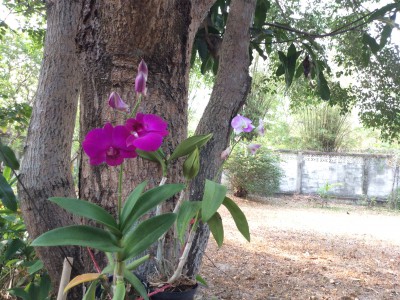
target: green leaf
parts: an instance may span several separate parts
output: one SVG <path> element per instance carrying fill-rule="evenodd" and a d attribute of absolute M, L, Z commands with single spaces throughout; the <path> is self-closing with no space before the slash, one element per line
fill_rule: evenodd
<path fill-rule="evenodd" d="M 17 252 L 19 250 L 25 247 L 25 243 L 22 240 L 18 239 L 13 239 L 8 245 L 7 249 L 4 254 L 5 261 L 6 260 L 10 260 Z"/>
<path fill-rule="evenodd" d="M 381 50 L 385 45 L 386 45 L 389 38 L 392 32 L 393 26 L 389 24 L 388 24 L 384 26 L 381 33 L 380 43 L 379 45 Z"/>
<path fill-rule="evenodd" d="M 89 285 L 89 287 L 86 292 L 82 300 L 95 300 L 95 295 L 96 289 L 98 282 L 98 280 L 94 281 Z"/>
<path fill-rule="evenodd" d="M 304 69 L 303 64 L 300 64 L 297 68 L 295 75 L 295 78 L 297 78 L 301 77 L 302 74 L 304 74 Z"/>
<path fill-rule="evenodd" d="M 223 228 L 222 219 L 219 213 L 217 211 L 207 222 L 208 225 L 213 236 L 217 243 L 218 247 L 221 247 L 223 243 L 224 237 L 224 232 Z"/>
<path fill-rule="evenodd" d="M 364 33 L 362 37 L 362 40 L 365 45 L 368 45 L 372 52 L 372 53 L 377 54 L 377 53 L 380 49 L 380 47 L 379 45 L 374 38 L 372 38 L 369 34 L 365 33 Z"/>
<path fill-rule="evenodd" d="M 48 299 L 50 291 L 51 291 L 51 281 L 49 275 L 45 274 L 41 276 L 39 285 L 38 298 L 36 299 L 41 300 L 43 300 Z"/>
<path fill-rule="evenodd" d="M 283 65 L 284 64 L 280 64 L 277 69 L 275 73 L 276 76 L 278 77 L 284 74 L 285 74 L 285 69 Z"/>
<path fill-rule="evenodd" d="M 12 149 L 9 147 L 5 145 L 0 145 L 0 161 L 3 161 L 5 165 L 9 167 L 14 170 L 18 170 L 20 166 L 18 161 Z"/>
<path fill-rule="evenodd" d="M 286 59 L 285 74 L 286 87 L 288 88 L 291 86 L 295 72 L 296 66 L 296 62 L 300 52 L 297 52 L 296 49 L 295 45 L 292 43 L 289 47 Z"/>
<path fill-rule="evenodd" d="M 320 70 L 318 76 L 317 85 L 318 83 L 318 90 L 320 95 L 323 100 L 329 100 L 330 98 L 330 90 L 327 82 L 322 71 L 323 70 Z"/>
<path fill-rule="evenodd" d="M 206 60 L 203 61 L 201 65 L 201 72 L 203 75 L 208 71 L 212 69 L 213 61 L 213 59 L 210 53 L 208 53 Z"/>
<path fill-rule="evenodd" d="M 134 205 L 126 220 L 122 225 L 121 229 L 124 235 L 128 231 L 133 223 L 140 217 L 146 213 L 150 210 L 154 208 L 163 201 L 167 200 L 177 193 L 181 191 L 185 188 L 185 184 L 164 184 L 166 185 L 159 186 L 149 190 L 140 196 Z"/>
<path fill-rule="evenodd" d="M 264 25 L 267 13 L 270 7 L 270 2 L 266 0 L 257 0 L 254 18 L 254 27 L 258 28 L 262 28 L 263 24 Z"/>
<path fill-rule="evenodd" d="M 171 155 L 168 160 L 171 161 L 180 157 L 187 155 L 192 152 L 197 148 L 199 149 L 204 145 L 211 139 L 212 135 L 213 134 L 209 134 L 205 135 L 198 135 L 190 137 L 183 141 L 177 146 L 175 150 Z"/>
<path fill-rule="evenodd" d="M 124 238 L 122 242 L 123 244 L 123 250 L 122 259 L 124 260 L 138 255 L 144 251 L 160 238 L 172 225 L 176 218 L 176 214 L 172 213 L 167 213 L 161 215 L 150 218 L 144 221 L 137 226 L 134 230 L 129 232 Z"/>
<path fill-rule="evenodd" d="M 114 290 L 113 300 L 121 300 L 125 299 L 125 295 L 126 291 L 125 284 L 123 280 L 118 280 Z"/>
<path fill-rule="evenodd" d="M 199 201 L 184 201 L 181 206 L 178 213 L 177 222 L 177 231 L 178 237 L 182 244 L 184 241 L 184 236 L 189 226 L 190 221 L 193 219 L 201 208 L 201 202 Z"/>
<path fill-rule="evenodd" d="M 146 289 L 145 288 L 142 283 L 134 274 L 127 270 L 124 270 L 124 275 L 125 279 L 129 282 L 140 295 L 144 300 L 149 300 Z"/>
<path fill-rule="evenodd" d="M 54 203 L 68 211 L 76 215 L 91 219 L 99 223 L 104 225 L 117 235 L 120 235 L 121 233 L 118 228 L 117 224 L 113 217 L 103 208 L 93 203 L 87 201 L 74 198 L 53 197 L 48 199 Z"/>
<path fill-rule="evenodd" d="M 9 167 L 5 166 L 3 170 L 3 175 L 7 182 L 9 182 L 12 176 L 12 169 Z"/>
<path fill-rule="evenodd" d="M 16 211 L 17 209 L 17 203 L 15 195 L 11 187 L 6 180 L 2 174 L 0 174 L 0 198 L 2 201 L 3 205 L 7 208 L 12 211 Z"/>
<path fill-rule="evenodd" d="M 126 268 L 127 270 L 132 271 L 134 270 L 150 258 L 150 255 L 148 254 L 140 258 L 135 260 L 127 265 Z"/>
<path fill-rule="evenodd" d="M 43 234 L 34 240 L 31 245 L 35 247 L 42 246 L 56 246 L 71 245 L 91 247 L 106 252 L 117 252 L 122 250 L 118 246 L 118 242 L 116 237 L 107 231 L 94 227 L 83 225 L 74 225 L 72 226 L 56 228 Z"/>
<path fill-rule="evenodd" d="M 143 192 L 147 184 L 147 181 L 143 181 L 145 182 L 140 183 L 130 194 L 124 204 L 121 214 L 121 224 L 125 223 L 126 220 L 130 213 L 132 212 L 133 208 L 140 196 Z"/>
<path fill-rule="evenodd" d="M 232 216 L 236 225 L 236 226 L 241 234 L 246 238 L 246 240 L 250 242 L 250 237 L 249 226 L 245 215 L 239 207 L 234 201 L 227 197 L 225 197 L 223 203 L 223 204 L 228 210 Z"/>
<path fill-rule="evenodd" d="M 395 9 L 400 9 L 400 4 L 399 2 L 397 3 L 393 3 L 386 5 L 383 7 L 374 11 L 375 12 L 371 14 L 367 21 L 367 23 L 384 16 L 387 12 L 392 10 Z"/>
<path fill-rule="evenodd" d="M 41 270 L 44 266 L 42 261 L 41 260 L 37 260 L 29 267 L 28 268 L 28 273 L 31 275 Z"/>
<path fill-rule="evenodd" d="M 203 198 L 201 202 L 202 202 L 202 221 L 207 222 L 215 213 L 218 209 L 222 203 L 226 195 L 227 190 L 225 186 L 222 185 L 209 180 L 206 180 Z"/>
<path fill-rule="evenodd" d="M 163 173 L 163 175 L 166 171 L 167 166 L 166 168 L 165 158 L 161 150 L 159 150 L 152 152 L 148 152 L 137 149 L 136 151 L 139 156 L 150 161 L 157 162 L 161 165 Z"/>
<path fill-rule="evenodd" d="M 16 297 L 22 298 L 24 300 L 33 300 L 31 299 L 30 299 L 28 293 L 22 288 L 14 288 L 7 291 L 12 295 Z"/>
<path fill-rule="evenodd" d="M 198 148 L 195 148 L 195 149 L 186 159 L 183 166 L 183 171 L 184 177 L 188 180 L 190 180 L 194 178 L 198 174 L 200 167 L 200 157 Z"/>
<path fill-rule="evenodd" d="M 197 274 L 195 277 L 196 281 L 207 287 L 208 287 L 208 285 L 206 281 L 201 275 Z"/>

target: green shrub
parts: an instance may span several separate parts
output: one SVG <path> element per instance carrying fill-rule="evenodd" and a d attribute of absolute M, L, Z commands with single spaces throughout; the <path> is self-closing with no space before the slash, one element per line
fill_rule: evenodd
<path fill-rule="evenodd" d="M 267 149 L 262 147 L 257 151 L 255 155 L 251 155 L 247 149 L 246 146 L 238 145 L 231 154 L 225 166 L 226 175 L 230 183 L 231 187 L 234 191 L 234 195 L 240 197 L 245 197 L 249 193 L 265 196 L 273 194 L 278 190 L 280 180 L 282 176 L 282 172 L 278 165 L 279 160 L 277 156 L 273 154 Z"/>

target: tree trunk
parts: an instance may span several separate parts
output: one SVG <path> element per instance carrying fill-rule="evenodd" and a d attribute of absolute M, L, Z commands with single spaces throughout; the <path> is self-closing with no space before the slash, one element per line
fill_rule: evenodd
<path fill-rule="evenodd" d="M 18 187 L 21 208 L 29 235 L 32 239 L 53 228 L 72 224 L 72 216 L 51 203 L 47 199 L 54 196 L 75 197 L 74 185 L 71 170 L 71 148 L 80 83 L 80 75 L 74 39 L 76 34 L 80 8 L 79 1 L 64 0 L 47 3 L 47 29 L 44 55 L 37 92 L 33 107 L 33 112 L 28 132 L 24 156 L 21 166 L 20 175 L 21 183 Z M 74 270 L 81 269 L 80 261 L 76 254 L 77 248 L 54 247 L 48 248 L 39 247 L 36 250 L 48 271 L 55 286 L 57 286 L 61 274 L 64 256 L 74 256 Z"/>
<path fill-rule="evenodd" d="M 92 1 L 86 0 L 84 4 L 81 18 L 82 22 L 77 36 L 83 65 L 83 88 L 81 100 L 81 137 L 85 136 L 90 129 L 103 126 L 107 121 L 112 120 L 112 113 L 107 104 L 108 95 L 115 90 L 133 107 L 135 93 L 134 82 L 139 62 L 143 58 L 149 66 L 148 87 L 148 95 L 142 101 L 138 112 L 158 114 L 167 121 L 170 134 L 166 139 L 164 150 L 168 155 L 187 134 L 187 108 L 188 78 L 191 51 L 195 33 L 202 20 L 196 19 L 205 16 L 213 1 L 197 1 L 200 6 L 192 9 L 190 1 L 183 0 L 171 1 L 132 1 L 128 3 L 116 0 L 102 1 Z M 116 214 L 118 169 L 105 166 L 90 166 L 87 158 L 84 154 L 81 160 L 79 182 L 80 198 L 98 204 Z M 161 173 L 156 164 L 138 158 L 129 161 L 124 165 L 123 200 L 133 188 L 145 179 L 150 180 L 150 186 L 157 185 L 161 179 Z M 183 181 L 180 167 L 173 165 L 169 167 L 168 182 L 176 182 Z M 171 253 L 173 245 L 172 237 L 166 236 L 167 244 L 166 253 Z M 166 205 L 165 210 L 172 210 L 173 201 Z M 152 268 L 151 264 L 147 264 L 147 269 Z"/>
<path fill-rule="evenodd" d="M 196 134 L 213 133 L 213 137 L 202 150 L 200 155 L 201 165 L 200 171 L 198 175 L 192 183 L 191 195 L 191 199 L 201 199 L 203 194 L 204 184 L 206 179 L 214 179 L 219 182 L 222 176 L 218 172 L 222 162 L 220 155 L 222 151 L 227 147 L 231 130 L 230 123 L 231 119 L 235 116 L 244 103 L 251 86 L 251 78 L 249 75 L 249 69 L 250 61 L 249 56 L 250 28 L 255 10 L 256 0 L 232 0 L 230 7 L 226 28 L 220 52 L 219 67 L 215 84 L 208 104 L 196 130 Z M 209 234 L 209 230 L 207 225 L 203 224 L 198 229 L 190 254 L 186 268 L 189 276 L 196 274 L 199 270 L 204 251 L 207 245 Z"/>

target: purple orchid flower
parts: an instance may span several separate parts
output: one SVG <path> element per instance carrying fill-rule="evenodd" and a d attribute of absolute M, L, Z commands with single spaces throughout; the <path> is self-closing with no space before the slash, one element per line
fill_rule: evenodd
<path fill-rule="evenodd" d="M 111 166 L 116 166 L 121 164 L 125 158 L 133 158 L 137 156 L 136 149 L 134 146 L 126 146 L 126 140 L 130 135 L 125 126 L 119 126 L 113 127 L 110 123 L 106 123 L 103 128 L 96 128 L 90 131 L 86 136 L 82 144 L 83 149 L 89 157 L 91 165 L 98 165 L 104 162 Z"/>
<path fill-rule="evenodd" d="M 256 129 L 258 133 L 260 136 L 264 136 L 265 135 L 265 131 L 264 122 L 262 119 L 259 119 L 259 124 L 257 128 Z"/>
<path fill-rule="evenodd" d="M 135 119 L 128 119 L 125 125 L 130 134 L 126 141 L 126 146 L 133 146 L 141 150 L 146 151 L 156 151 L 161 145 L 163 141 L 164 136 L 168 135 L 167 127 L 168 125 L 162 118 L 156 115 L 152 114 L 144 114 L 138 113 Z"/>
<path fill-rule="evenodd" d="M 129 106 L 125 103 L 117 92 L 112 92 L 109 97 L 109 106 L 116 110 L 125 112 L 129 112 Z"/>
<path fill-rule="evenodd" d="M 251 124 L 252 122 L 251 120 L 238 114 L 237 116 L 233 118 L 231 122 L 231 126 L 233 127 L 235 134 L 239 134 L 243 132 L 251 132 L 255 127 Z"/>
<path fill-rule="evenodd" d="M 256 144 L 250 143 L 251 144 L 247 145 L 248 150 L 250 151 L 251 155 L 254 155 L 261 146 L 260 144 Z"/>

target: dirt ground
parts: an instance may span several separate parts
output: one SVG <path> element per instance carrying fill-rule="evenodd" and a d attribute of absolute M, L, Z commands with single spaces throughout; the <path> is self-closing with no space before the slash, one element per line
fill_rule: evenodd
<path fill-rule="evenodd" d="M 310 198 L 297 196 L 287 197 L 257 199 L 257 202 L 233 198 L 245 213 L 249 221 L 251 236 L 251 243 L 247 242 L 237 231 L 234 223 L 226 209 L 220 211 L 223 218 L 225 233 L 225 243 L 220 250 L 210 238 L 200 275 L 210 284 L 208 288 L 201 287 L 198 292 L 197 299 L 233 299 L 253 300 L 304 299 L 372 299 L 400 299 L 400 214 L 376 208 L 368 208 L 358 205 L 347 205 L 340 202 L 330 203 L 327 207 L 323 207 Z"/>

